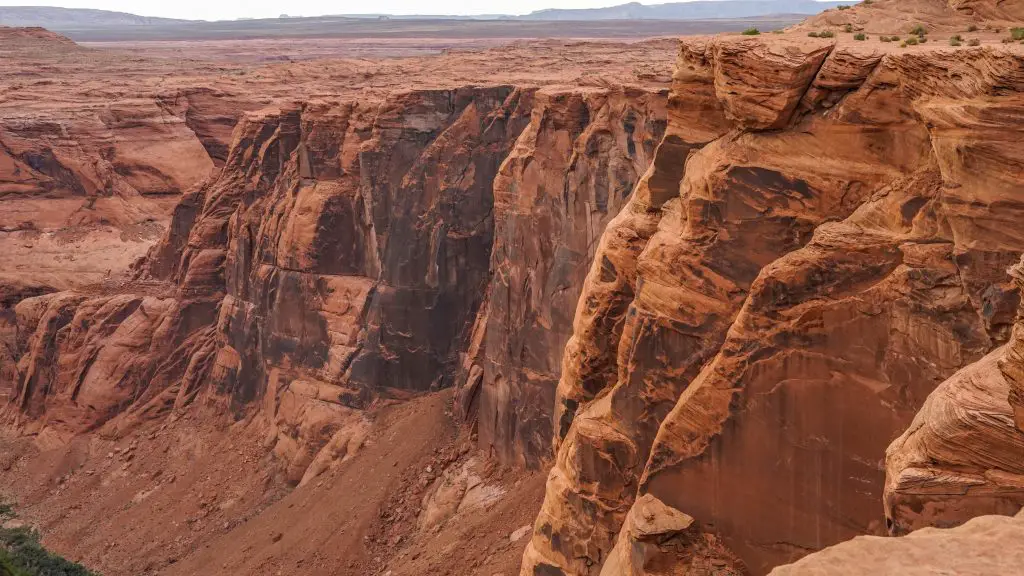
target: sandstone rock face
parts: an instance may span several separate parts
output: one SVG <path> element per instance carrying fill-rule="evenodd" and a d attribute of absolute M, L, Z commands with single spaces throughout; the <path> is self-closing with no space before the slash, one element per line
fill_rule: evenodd
<path fill-rule="evenodd" d="M 1024 67 L 1018 48 L 965 50 L 953 58 L 944 49 L 895 54 L 856 42 L 825 45 L 783 38 L 684 40 L 670 101 L 669 125 L 651 168 L 602 239 L 582 294 L 556 398 L 554 443 L 558 453 L 531 544 L 524 557 L 523 574 L 634 574 L 638 563 L 621 561 L 635 544 L 620 532 L 635 497 L 648 496 L 694 519 L 694 529 L 719 538 L 726 548 L 720 562 L 734 554 L 755 575 L 858 534 L 885 533 L 882 505 L 885 447 L 905 430 L 938 384 L 1008 341 L 1018 297 L 1004 274 L 1024 248 L 1014 225 L 1024 204 L 1019 147 L 1007 145 L 1020 117 Z"/>
<path fill-rule="evenodd" d="M 990 29 L 1019 26 L 1024 17 L 1024 8 L 1019 3 L 996 0 L 875 0 L 870 3 L 851 4 L 849 9 L 839 10 L 831 9 L 810 18 L 793 28 L 800 31 L 830 29 L 840 33 L 849 24 L 856 30 L 876 34 L 888 34 L 899 35 L 908 34 L 916 26 L 924 26 L 928 32 L 945 33 L 965 32 L 971 24 Z"/>
<path fill-rule="evenodd" d="M 1024 506 L 1024 463 L 1020 456 L 1024 451 L 1024 428 L 1015 418 L 1016 390 L 1015 385 L 1024 365 L 1017 349 L 1021 346 L 1023 315 L 1019 315 L 1009 343 L 953 375 L 931 394 L 908 429 L 887 450 L 887 480 L 885 494 L 885 507 L 889 531 L 894 534 L 904 534 L 926 526 L 947 527 L 959 525 L 976 516 L 986 514 L 1014 515 Z M 1021 284 L 1021 264 L 1012 269 L 1019 289 Z"/>
<path fill-rule="evenodd" d="M 24 343 L 18 340 L 18 325 L 15 307 L 21 300 L 51 292 L 54 288 L 38 283 L 8 282 L 0 286 L 0 406 L 6 405 L 13 391 L 18 378 L 17 362 L 21 354 L 20 350 Z"/>
<path fill-rule="evenodd" d="M 981 576 L 1019 573 L 1024 557 L 1020 542 L 1024 534 L 1024 514 L 1014 518 L 1003 516 L 990 516 L 978 517 L 957 528 L 946 530 L 931 528 L 921 530 L 903 538 L 886 538 L 863 536 L 811 555 L 793 564 L 779 567 L 770 573 L 774 576 L 845 576 L 883 574 L 919 575 L 954 574 L 965 576 Z"/>
<path fill-rule="evenodd" d="M 524 94 L 502 87 L 492 89 L 424 92 L 398 96 L 386 102 L 312 110 L 291 110 L 251 115 L 238 129 L 220 177 L 182 200 L 166 235 L 142 270 L 145 280 L 125 295 L 93 297 L 62 292 L 43 302 L 31 298 L 18 305 L 22 326 L 37 326 L 22 361 L 16 400 L 27 426 L 40 427 L 40 434 L 72 435 L 101 425 L 122 434 L 136 421 L 189 405 L 199 394 L 238 413 L 262 399 L 271 429 L 280 431 L 274 449 L 287 464 L 289 478 L 296 483 L 337 430 L 347 427 L 365 398 L 367 379 L 385 389 L 428 390 L 463 328 L 476 311 L 486 275 L 490 240 L 490 185 L 504 147 L 510 147 L 527 116 L 517 110 Z M 137 294 L 147 284 L 167 298 Z"/>
<path fill-rule="evenodd" d="M 1024 319 L 1024 312 L 1018 311 L 1018 316 L 1011 338 L 1004 355 L 999 364 L 1000 371 L 1007 382 L 1009 389 L 1007 400 L 1013 416 L 1014 422 L 1018 430 L 1024 431 L 1024 328 L 1021 324 L 1021 320 Z M 1009 271 L 1019 290 L 1024 283 L 1024 267 L 1019 264 Z"/>
<path fill-rule="evenodd" d="M 498 173 L 494 186 L 495 237 L 486 305 L 481 311 L 474 331 L 480 340 L 470 353 L 463 393 L 469 414 L 478 418 L 480 446 L 505 462 L 519 462 L 535 468 L 550 456 L 551 416 L 555 388 L 561 369 L 561 352 L 572 331 L 572 313 L 597 244 L 607 222 L 619 212 L 649 162 L 664 132 L 666 93 L 639 91 L 546 91 L 538 95 L 530 121 Z"/>
<path fill-rule="evenodd" d="M 508 381 L 528 391 L 515 398 L 497 396 L 490 378 L 478 393 L 490 414 L 545 414 L 557 369 L 550 356 L 499 356 L 499 339 L 529 342 L 554 315 L 566 339 L 570 317 L 556 306 L 572 300 L 584 273 L 589 238 L 597 238 L 605 217 L 620 205 L 662 134 L 665 95 L 655 90 L 493 87 L 398 92 L 382 99 L 247 113 L 238 125 L 218 175 L 181 197 L 164 237 L 138 269 L 136 279 L 108 293 L 89 289 L 25 298 L 15 305 L 18 370 L 9 417 L 44 444 L 60 443 L 83 431 L 123 437 L 139 424 L 198 405 L 220 414 L 255 415 L 266 423 L 268 443 L 291 483 L 306 482 L 359 449 L 367 427 L 361 411 L 380 397 L 398 398 L 455 384 L 478 320 L 518 314 L 521 323 L 483 323 L 496 362 L 478 362 L 489 369 L 503 360 Z M 512 459 L 539 461 L 547 427 L 527 422 L 520 430 L 481 417 L 488 439 Z M 566 243 L 538 244 L 550 230 L 560 230 Z M 546 378 L 529 390 L 532 366 L 549 371 Z M 521 280 L 540 273 L 537 291 Z M 494 245 L 501 246 L 501 259 L 491 262 Z M 481 309 L 486 298 L 503 306 Z"/>
<path fill-rule="evenodd" d="M 639 497 L 631 509 L 620 532 L 614 549 L 604 564 L 601 574 L 640 576 L 651 574 L 659 574 L 687 576 L 710 575 L 732 576 L 746 573 L 742 563 L 728 553 L 715 536 L 701 532 L 693 518 L 668 506 L 650 494 Z"/>

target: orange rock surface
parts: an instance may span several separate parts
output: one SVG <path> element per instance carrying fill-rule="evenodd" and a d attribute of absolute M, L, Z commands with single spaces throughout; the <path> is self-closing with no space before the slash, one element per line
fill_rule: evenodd
<path fill-rule="evenodd" d="M 802 31 L 831 21 L 832 11 L 780 37 L 683 39 L 669 103 L 669 126 L 651 168 L 620 215 L 608 225 L 585 284 L 556 399 L 556 459 L 521 574 L 655 574 L 688 541 L 623 561 L 639 544 L 620 533 L 635 498 L 651 496 L 724 544 L 718 566 L 742 562 L 742 570 L 757 574 L 858 534 L 884 534 L 885 448 L 914 421 L 938 412 L 932 393 L 943 381 L 1008 341 L 1019 296 L 1004 273 L 1024 248 L 1014 225 L 1024 204 L 1023 160 L 1010 135 L 1020 121 L 1024 74 L 1021 46 L 999 43 L 961 51 L 947 45 L 903 47 L 839 35 L 839 39 L 808 39 Z M 949 446 L 959 464 L 978 448 L 991 457 L 973 463 L 978 474 L 993 476 L 982 490 L 1007 491 L 997 504 L 949 496 L 949 514 L 927 514 L 916 524 L 959 523 L 975 515 L 1019 510 L 1019 471 L 997 455 L 1020 451 L 1002 386 L 984 387 L 999 408 L 1001 424 L 974 444 Z M 881 2 L 838 12 L 843 15 L 899 14 L 902 4 Z M 967 27 L 971 19 L 938 1 L 932 4 L 950 18 L 942 25 Z M 916 506 L 892 495 L 895 516 Z M 908 21 L 927 14 L 906 9 Z"/>
<path fill-rule="evenodd" d="M 963 576 L 977 576 L 1018 573 L 1024 558 L 1019 543 L 1024 531 L 1024 512 L 1015 517 L 1001 516 L 984 516 L 973 519 L 958 528 L 946 530 L 927 528 L 903 538 L 886 538 L 862 536 L 829 549 L 811 555 L 794 564 L 778 567 L 770 573 L 776 576 L 846 576 L 891 573 L 911 576 L 947 573 Z"/>
<path fill-rule="evenodd" d="M 105 574 L 231 572 L 226 557 L 250 574 L 282 569 L 327 573 L 343 561 L 322 547 L 356 550 L 344 573 L 486 573 L 491 557 L 452 567 L 461 523 L 478 514 L 511 533 L 482 549 L 511 558 L 524 548 L 521 575 L 763 574 L 812 554 L 785 572 L 867 554 L 863 538 L 826 553 L 814 553 L 850 538 L 969 524 L 949 540 L 970 548 L 978 525 L 1017 526 L 973 516 L 1016 513 L 1023 503 L 1024 356 L 1018 280 L 1024 236 L 1015 225 L 1024 211 L 1024 154 L 1016 143 L 1024 115 L 1024 45 L 1000 41 L 1023 14 L 1004 2 L 877 1 L 823 14 L 778 35 L 697 37 L 635 43 L 523 43 L 496 49 L 378 60 L 332 59 L 261 64 L 236 52 L 197 60 L 186 74 L 172 58 L 87 49 L 40 30 L 0 30 L 18 73 L 0 77 L 0 205 L 5 206 L 0 262 L 18 273 L 0 277 L 0 391 L 10 398 L 0 414 L 22 456 L 0 459 L 0 475 L 10 478 L 54 460 L 53 488 L 21 489 L 66 545 L 99 563 Z M 87 545 L 48 506 L 127 497 L 132 501 Z M 165 451 L 146 455 L 137 478 L 101 462 L 103 446 L 141 441 Z M 145 520 L 196 490 L 202 505 L 165 535 Z M 853 38 L 846 25 L 876 35 L 923 25 L 931 39 L 917 46 Z M 147 533 L 147 556 L 103 560 L 95 547 Z M 430 445 L 453 437 L 436 390 L 453 389 L 453 410 L 467 429 L 442 456 Z M 150 471 L 188 461 L 189 453 L 203 463 L 185 490 Z M 533 512 L 541 483 L 529 471 L 551 468 L 532 532 L 508 524 Z M 237 512 L 206 497 L 221 482 L 239 482 Z M 950 46 L 944 36 L 978 25 L 979 46 Z M 942 545 L 927 532 L 905 544 L 908 556 Z M 118 80 L 83 79 L 97 63 Z M 315 496 L 330 493 L 345 508 L 319 507 Z M 84 467 L 102 467 L 101 479 L 81 478 Z M 354 515 L 351 534 L 337 527 L 346 514 Z M 189 528 L 218 543 L 207 551 Z M 179 449 L 191 425 L 203 434 Z M 250 474 L 216 466 L 222 456 Z M 292 536 L 276 531 L 275 518 L 284 518 Z M 500 470 L 523 476 L 503 483 Z"/>

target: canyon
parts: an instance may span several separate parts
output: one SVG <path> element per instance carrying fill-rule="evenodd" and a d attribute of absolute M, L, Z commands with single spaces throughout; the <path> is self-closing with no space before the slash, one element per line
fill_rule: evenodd
<path fill-rule="evenodd" d="M 0 53 L 11 66 L 0 77 L 0 490 L 55 550 L 104 574 L 521 574 L 525 576 L 876 573 L 880 554 L 921 572 L 1002 573 L 1024 570 L 1012 547 L 1024 502 L 1024 236 L 1012 225 L 1024 212 L 1024 153 L 1016 143 L 1024 117 L 1024 45 L 1006 39 L 1024 20 L 1024 8 L 990 0 L 876 0 L 816 15 L 784 31 L 628 41 L 552 40 L 467 44 L 424 55 L 424 44 L 264 40 L 88 47 L 43 29 L 0 28 Z M 879 42 L 919 25 L 924 43 Z M 267 63 L 259 56 L 279 47 L 294 56 Z M 975 46 L 952 46 L 954 33 L 979 39 Z"/>

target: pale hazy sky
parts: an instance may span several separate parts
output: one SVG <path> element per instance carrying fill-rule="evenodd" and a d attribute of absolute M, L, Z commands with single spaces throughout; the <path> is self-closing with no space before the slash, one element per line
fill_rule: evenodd
<path fill-rule="evenodd" d="M 474 2 L 461 0 L 432 0 L 428 1 L 402 0 L 168 0 L 161 1 L 150 0 L 0 0 L 0 6 L 59 6 L 69 8 L 92 8 L 134 13 L 139 15 L 211 20 L 244 17 L 276 17 L 283 13 L 293 16 L 313 16 L 331 14 L 387 13 L 394 14 L 523 14 L 543 8 L 582 8 L 610 6 L 624 3 L 630 0 L 478 0 Z M 644 4 L 664 3 L 672 0 L 643 0 Z"/>

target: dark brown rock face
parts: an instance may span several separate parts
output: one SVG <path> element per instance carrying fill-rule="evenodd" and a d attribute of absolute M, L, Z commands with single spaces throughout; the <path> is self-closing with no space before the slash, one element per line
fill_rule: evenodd
<path fill-rule="evenodd" d="M 573 312 L 600 235 L 608 221 L 618 213 L 647 166 L 664 131 L 666 94 L 637 91 L 618 92 L 596 91 L 546 91 L 538 94 L 530 123 L 503 164 L 494 185 L 496 234 L 491 262 L 492 275 L 486 305 L 477 318 L 475 349 L 470 352 L 463 397 L 479 420 L 480 445 L 505 462 L 515 461 L 534 467 L 550 456 L 551 408 L 561 367 L 561 352 L 571 333 Z"/>
<path fill-rule="evenodd" d="M 941 51 L 886 55 L 872 48 L 798 40 L 684 40 L 670 102 L 669 125 L 651 169 L 603 236 L 583 291 L 556 398 L 555 463 L 522 574 L 653 574 L 635 562 L 659 567 L 651 548 L 641 558 L 614 547 L 639 546 L 637 537 L 619 534 L 635 498 L 647 494 L 670 510 L 690 516 L 705 534 L 724 544 L 722 567 L 738 559 L 755 575 L 857 534 L 884 533 L 885 447 L 904 431 L 938 384 L 1008 340 L 1018 297 L 1004 273 L 1024 248 L 1014 224 L 1024 204 L 1019 150 L 1005 144 L 1019 118 L 1024 69 L 1017 54 L 986 49 L 964 52 L 954 61 Z"/>

